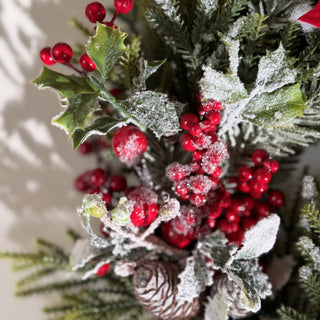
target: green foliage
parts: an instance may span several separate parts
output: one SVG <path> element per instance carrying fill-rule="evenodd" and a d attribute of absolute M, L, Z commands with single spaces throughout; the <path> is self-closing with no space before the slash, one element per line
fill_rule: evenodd
<path fill-rule="evenodd" d="M 311 320 L 311 319 L 304 315 L 299 313 L 295 310 L 293 308 L 289 307 L 282 306 L 281 308 L 277 310 L 277 312 L 282 320 Z"/>
<path fill-rule="evenodd" d="M 313 232 L 318 236 L 318 237 L 320 241 L 320 215 L 319 210 L 317 210 L 315 206 L 311 204 L 307 204 L 303 207 L 302 212 L 304 218 L 308 223 L 308 224 L 312 231 Z"/>
<path fill-rule="evenodd" d="M 124 40 L 128 34 L 122 32 L 118 29 L 116 30 L 112 27 L 107 27 L 99 23 L 97 23 L 96 35 L 90 38 L 88 43 L 86 47 L 88 54 L 95 64 L 102 77 L 102 83 L 104 83 L 110 70 L 111 70 L 122 54 L 126 52 L 126 48 L 124 44 Z"/>

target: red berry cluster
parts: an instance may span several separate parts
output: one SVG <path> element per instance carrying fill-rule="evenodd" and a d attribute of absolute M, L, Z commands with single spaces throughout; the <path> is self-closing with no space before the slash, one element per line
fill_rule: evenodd
<path fill-rule="evenodd" d="M 111 147 L 111 145 L 103 138 L 105 137 L 100 136 L 98 137 L 94 136 L 85 141 L 78 147 L 77 151 L 82 154 L 85 155 L 95 152 L 99 152 L 101 150 L 106 149 L 110 149 Z"/>
<path fill-rule="evenodd" d="M 158 214 L 158 195 L 152 190 L 145 187 L 141 186 L 132 189 L 127 195 L 128 200 L 132 200 L 134 204 L 133 211 L 131 212 L 130 219 L 133 224 L 138 227 L 145 227 L 149 225 L 154 221 Z"/>
<path fill-rule="evenodd" d="M 69 44 L 63 42 L 59 42 L 52 47 L 47 47 L 43 48 L 40 52 L 40 58 L 45 65 L 53 65 L 57 63 L 65 64 L 77 71 L 78 71 L 70 62 L 73 55 L 73 51 Z M 79 59 L 79 63 L 84 71 L 90 72 L 96 70 L 96 66 L 92 60 L 87 53 L 83 53 Z"/>
<path fill-rule="evenodd" d="M 112 146 L 113 150 L 118 157 L 120 161 L 125 163 L 130 166 L 137 164 L 141 159 L 144 153 L 147 149 L 148 144 L 147 139 L 144 133 L 137 128 L 133 126 L 129 125 L 121 128 L 117 130 L 112 139 Z"/>
<path fill-rule="evenodd" d="M 76 178 L 74 183 L 76 190 L 89 194 L 102 193 L 102 198 L 106 204 L 107 208 L 111 207 L 110 206 L 112 195 L 114 192 L 118 192 L 125 191 L 127 187 L 126 179 L 119 175 L 113 175 L 108 177 L 106 171 L 100 168 L 97 168 L 86 172 Z"/>
<path fill-rule="evenodd" d="M 202 120 L 192 113 L 183 114 L 180 120 L 180 125 L 186 132 L 182 137 L 180 142 L 182 147 L 187 151 L 192 152 L 192 161 L 187 164 L 173 163 L 168 166 L 166 170 L 167 177 L 174 183 L 174 189 L 180 199 L 185 201 L 189 200 L 191 204 L 199 207 L 205 204 L 209 192 L 217 187 L 219 182 L 218 178 L 221 174 L 221 167 L 218 165 L 228 156 L 226 143 L 219 140 L 216 133 L 217 127 L 221 119 L 220 113 L 221 103 L 211 100 L 204 100 L 200 106 L 200 113 Z"/>
<path fill-rule="evenodd" d="M 116 11 L 111 21 L 103 21 L 105 18 L 106 14 L 106 10 L 104 6 L 99 2 L 93 2 L 88 4 L 86 8 L 85 13 L 90 22 L 95 23 L 99 22 L 106 25 L 106 26 L 111 27 L 117 28 L 114 24 L 115 21 L 119 13 L 122 14 L 126 14 L 130 12 L 133 6 L 133 1 L 131 0 L 115 0 L 114 2 L 114 6 Z"/>
<path fill-rule="evenodd" d="M 276 160 L 272 159 L 267 151 L 262 149 L 258 149 L 253 152 L 251 158 L 255 166 L 243 166 L 239 168 L 237 180 L 238 182 L 238 188 L 240 192 L 245 193 L 249 193 L 253 198 L 260 199 L 268 190 L 269 186 L 268 186 L 273 174 L 279 170 L 279 164 Z"/>

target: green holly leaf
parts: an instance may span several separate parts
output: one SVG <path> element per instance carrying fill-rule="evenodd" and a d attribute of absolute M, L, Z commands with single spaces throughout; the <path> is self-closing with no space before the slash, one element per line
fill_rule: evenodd
<path fill-rule="evenodd" d="M 74 132 L 73 139 L 73 145 L 74 149 L 77 149 L 81 143 L 82 143 L 90 136 L 94 134 L 105 135 L 109 133 L 114 128 L 122 126 L 126 124 L 126 120 L 119 120 L 107 116 L 96 119 L 90 126 L 89 126 L 84 129 L 78 129 Z"/>
<path fill-rule="evenodd" d="M 260 127 L 267 128 L 291 126 L 295 118 L 303 115 L 302 110 L 306 107 L 303 95 L 300 89 L 299 83 L 294 85 L 283 87 L 271 93 L 264 93 L 253 98 L 248 104 L 242 116 L 245 119 Z"/>
<path fill-rule="evenodd" d="M 71 97 L 68 101 L 68 106 L 66 110 L 61 114 L 56 117 L 52 120 L 53 124 L 57 125 L 66 131 L 66 132 L 70 138 L 72 136 L 76 129 L 83 129 L 92 122 L 94 112 L 101 110 L 99 103 L 99 93 L 93 94 L 82 94 Z"/>
<path fill-rule="evenodd" d="M 168 59 L 166 59 L 162 60 L 150 61 L 144 60 L 143 67 L 143 76 L 145 80 L 146 80 L 160 68 L 167 60 Z"/>
<path fill-rule="evenodd" d="M 69 98 L 76 95 L 83 94 L 95 93 L 95 89 L 92 86 L 90 80 L 86 77 L 81 77 L 73 75 L 65 75 L 44 67 L 42 72 L 39 77 L 32 81 L 31 83 L 37 85 L 40 89 L 45 88 L 51 88 L 56 90 L 62 95 L 67 98 Z"/>
<path fill-rule="evenodd" d="M 95 64 L 102 77 L 102 83 L 104 83 L 110 70 L 111 70 L 117 61 L 126 50 L 126 46 L 124 44 L 124 39 L 126 38 L 127 34 L 111 27 L 108 27 L 97 22 L 97 28 L 95 36 L 91 37 L 86 47 L 88 54 Z"/>
<path fill-rule="evenodd" d="M 124 109 L 133 117 L 139 121 L 143 125 L 153 131 L 157 138 L 159 138 L 165 134 L 176 134 L 180 130 L 179 117 L 179 113 L 184 105 L 180 103 L 170 101 L 167 95 L 159 92 L 149 91 L 144 91 L 137 93 L 123 101 L 119 101 Z"/>

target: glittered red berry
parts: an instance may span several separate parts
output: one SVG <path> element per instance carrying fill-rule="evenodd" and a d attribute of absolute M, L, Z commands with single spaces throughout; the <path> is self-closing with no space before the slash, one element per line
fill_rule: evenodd
<path fill-rule="evenodd" d="M 103 276 L 107 274 L 110 268 L 110 266 L 107 262 L 106 264 L 104 264 L 98 268 L 97 272 L 96 270 L 96 275 L 99 276 Z"/>
<path fill-rule="evenodd" d="M 285 197 L 283 193 L 279 190 L 274 190 L 269 193 L 268 202 L 272 205 L 279 207 L 284 207 L 285 203 Z"/>
<path fill-rule="evenodd" d="M 166 175 L 170 181 L 176 181 L 184 179 L 188 173 L 187 167 L 185 165 L 175 162 L 171 164 L 166 168 Z"/>
<path fill-rule="evenodd" d="M 133 211 L 132 212 L 130 216 L 130 221 L 131 219 L 132 224 L 138 227 L 140 227 L 144 224 L 145 218 L 145 213 L 143 207 L 144 206 L 137 205 L 139 206 L 135 206 Z"/>
<path fill-rule="evenodd" d="M 243 193 L 249 193 L 251 189 L 248 183 L 246 182 L 241 182 L 241 180 L 238 184 L 238 186 L 239 190 Z"/>
<path fill-rule="evenodd" d="M 102 186 L 106 183 L 107 179 L 106 173 L 103 169 L 99 168 L 95 169 L 94 169 L 91 174 L 90 180 L 92 184 L 93 185 L 97 187 L 101 187 Z"/>
<path fill-rule="evenodd" d="M 191 152 L 196 150 L 197 149 L 195 145 L 191 135 L 189 133 L 185 133 L 182 137 L 180 141 L 181 145 L 184 150 L 189 151 Z"/>
<path fill-rule="evenodd" d="M 251 189 L 251 192 L 255 194 L 260 194 L 258 193 L 262 194 L 268 190 L 268 185 L 266 184 L 259 183 L 255 181 L 253 181 L 250 185 Z"/>
<path fill-rule="evenodd" d="M 256 166 L 260 166 L 263 162 L 264 161 L 269 158 L 269 154 L 266 150 L 262 149 L 258 149 L 254 151 L 251 157 L 253 162 L 254 162 Z"/>
<path fill-rule="evenodd" d="M 115 191 L 117 192 L 124 191 L 126 189 L 127 183 L 125 178 L 119 175 L 115 175 L 110 178 L 109 186 L 111 191 Z"/>
<path fill-rule="evenodd" d="M 174 229 L 174 228 L 171 221 L 163 224 L 161 228 L 161 233 L 164 240 L 170 244 L 178 248 L 184 249 L 185 248 L 191 243 L 191 241 L 186 235 L 177 233 Z"/>
<path fill-rule="evenodd" d="M 94 23 L 103 21 L 106 15 L 106 10 L 104 6 L 101 3 L 97 2 L 91 2 L 93 3 L 89 3 L 86 8 L 85 13 L 90 22 Z"/>
<path fill-rule="evenodd" d="M 54 65 L 56 62 L 53 58 L 51 54 L 51 48 L 49 47 L 44 47 L 40 52 L 40 58 L 45 65 Z"/>
<path fill-rule="evenodd" d="M 199 120 L 197 116 L 191 113 L 187 113 L 183 115 L 182 115 L 180 119 L 180 124 L 182 129 L 185 130 L 189 130 L 189 129 L 192 124 L 196 124 L 199 123 Z"/>
<path fill-rule="evenodd" d="M 198 194 L 194 193 L 190 195 L 189 199 L 190 203 L 196 206 L 200 206 L 204 204 L 205 200 L 205 196 L 201 194 Z"/>
<path fill-rule="evenodd" d="M 85 71 L 90 72 L 96 70 L 96 66 L 92 60 L 87 53 L 83 53 L 85 54 L 82 54 L 79 60 L 79 62 L 81 66 Z"/>
<path fill-rule="evenodd" d="M 241 166 L 238 171 L 238 176 L 240 180 L 244 181 L 248 181 L 252 179 L 253 175 L 253 168 L 245 166 Z"/>
<path fill-rule="evenodd" d="M 235 222 L 230 222 L 227 220 L 223 220 L 225 219 L 221 220 L 220 220 L 217 226 L 217 228 L 227 235 L 238 231 L 239 229 L 239 224 Z"/>
<path fill-rule="evenodd" d="M 175 190 L 177 194 L 182 196 L 183 195 L 187 195 L 189 191 L 189 189 L 187 183 L 183 181 L 179 181 L 175 183 Z"/>
<path fill-rule="evenodd" d="M 155 203 L 147 205 L 147 207 L 145 211 L 145 217 L 144 222 L 142 226 L 145 227 L 146 227 L 152 223 L 156 218 L 158 214 L 158 205 Z"/>
<path fill-rule="evenodd" d="M 279 169 L 279 165 L 278 161 L 277 161 L 273 159 L 268 159 L 263 162 L 263 167 L 268 170 L 272 173 L 274 173 L 278 171 Z"/>
<path fill-rule="evenodd" d="M 207 117 L 210 122 L 214 125 L 215 125 L 219 124 L 221 120 L 221 116 L 219 112 L 215 111 L 213 111 L 209 113 Z"/>
<path fill-rule="evenodd" d="M 135 127 L 130 125 L 121 128 L 115 133 L 112 139 L 112 146 L 113 150 L 120 160 L 130 166 L 134 165 L 139 162 L 144 153 L 147 149 L 148 143 L 145 134 Z"/>
<path fill-rule="evenodd" d="M 257 182 L 263 184 L 267 184 L 271 181 L 272 175 L 269 170 L 268 170 L 264 168 L 260 168 L 256 170 L 253 176 L 253 179 Z"/>
<path fill-rule="evenodd" d="M 198 136 L 202 133 L 202 129 L 199 123 L 194 123 L 196 124 L 191 124 L 189 128 L 189 133 L 193 136 Z"/>
<path fill-rule="evenodd" d="M 51 50 L 51 54 L 54 60 L 59 63 L 69 63 L 73 55 L 73 53 L 72 49 L 68 44 L 63 42 L 59 42 L 53 46 Z"/>
<path fill-rule="evenodd" d="M 133 1 L 131 0 L 114 0 L 114 6 L 116 11 L 121 14 L 126 14 L 130 12 L 133 6 Z"/>

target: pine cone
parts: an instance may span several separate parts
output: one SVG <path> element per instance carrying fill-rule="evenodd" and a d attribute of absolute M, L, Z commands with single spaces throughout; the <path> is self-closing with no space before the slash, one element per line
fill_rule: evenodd
<path fill-rule="evenodd" d="M 217 293 L 221 294 L 225 297 L 227 301 L 232 302 L 229 310 L 229 315 L 234 319 L 241 319 L 252 314 L 245 309 L 244 309 L 240 301 L 240 294 L 241 290 L 235 281 L 230 280 L 226 274 L 220 274 L 214 278 L 214 282 L 211 291 L 211 295 L 213 296 Z"/>
<path fill-rule="evenodd" d="M 143 307 L 161 319 L 166 320 L 188 320 L 198 313 L 200 306 L 199 299 L 195 298 L 192 302 L 177 300 L 176 296 L 178 291 L 177 289 L 177 285 L 179 281 L 178 276 L 179 271 L 177 266 L 160 261 L 143 261 L 138 267 L 133 277 L 133 286 L 136 297 Z"/>

